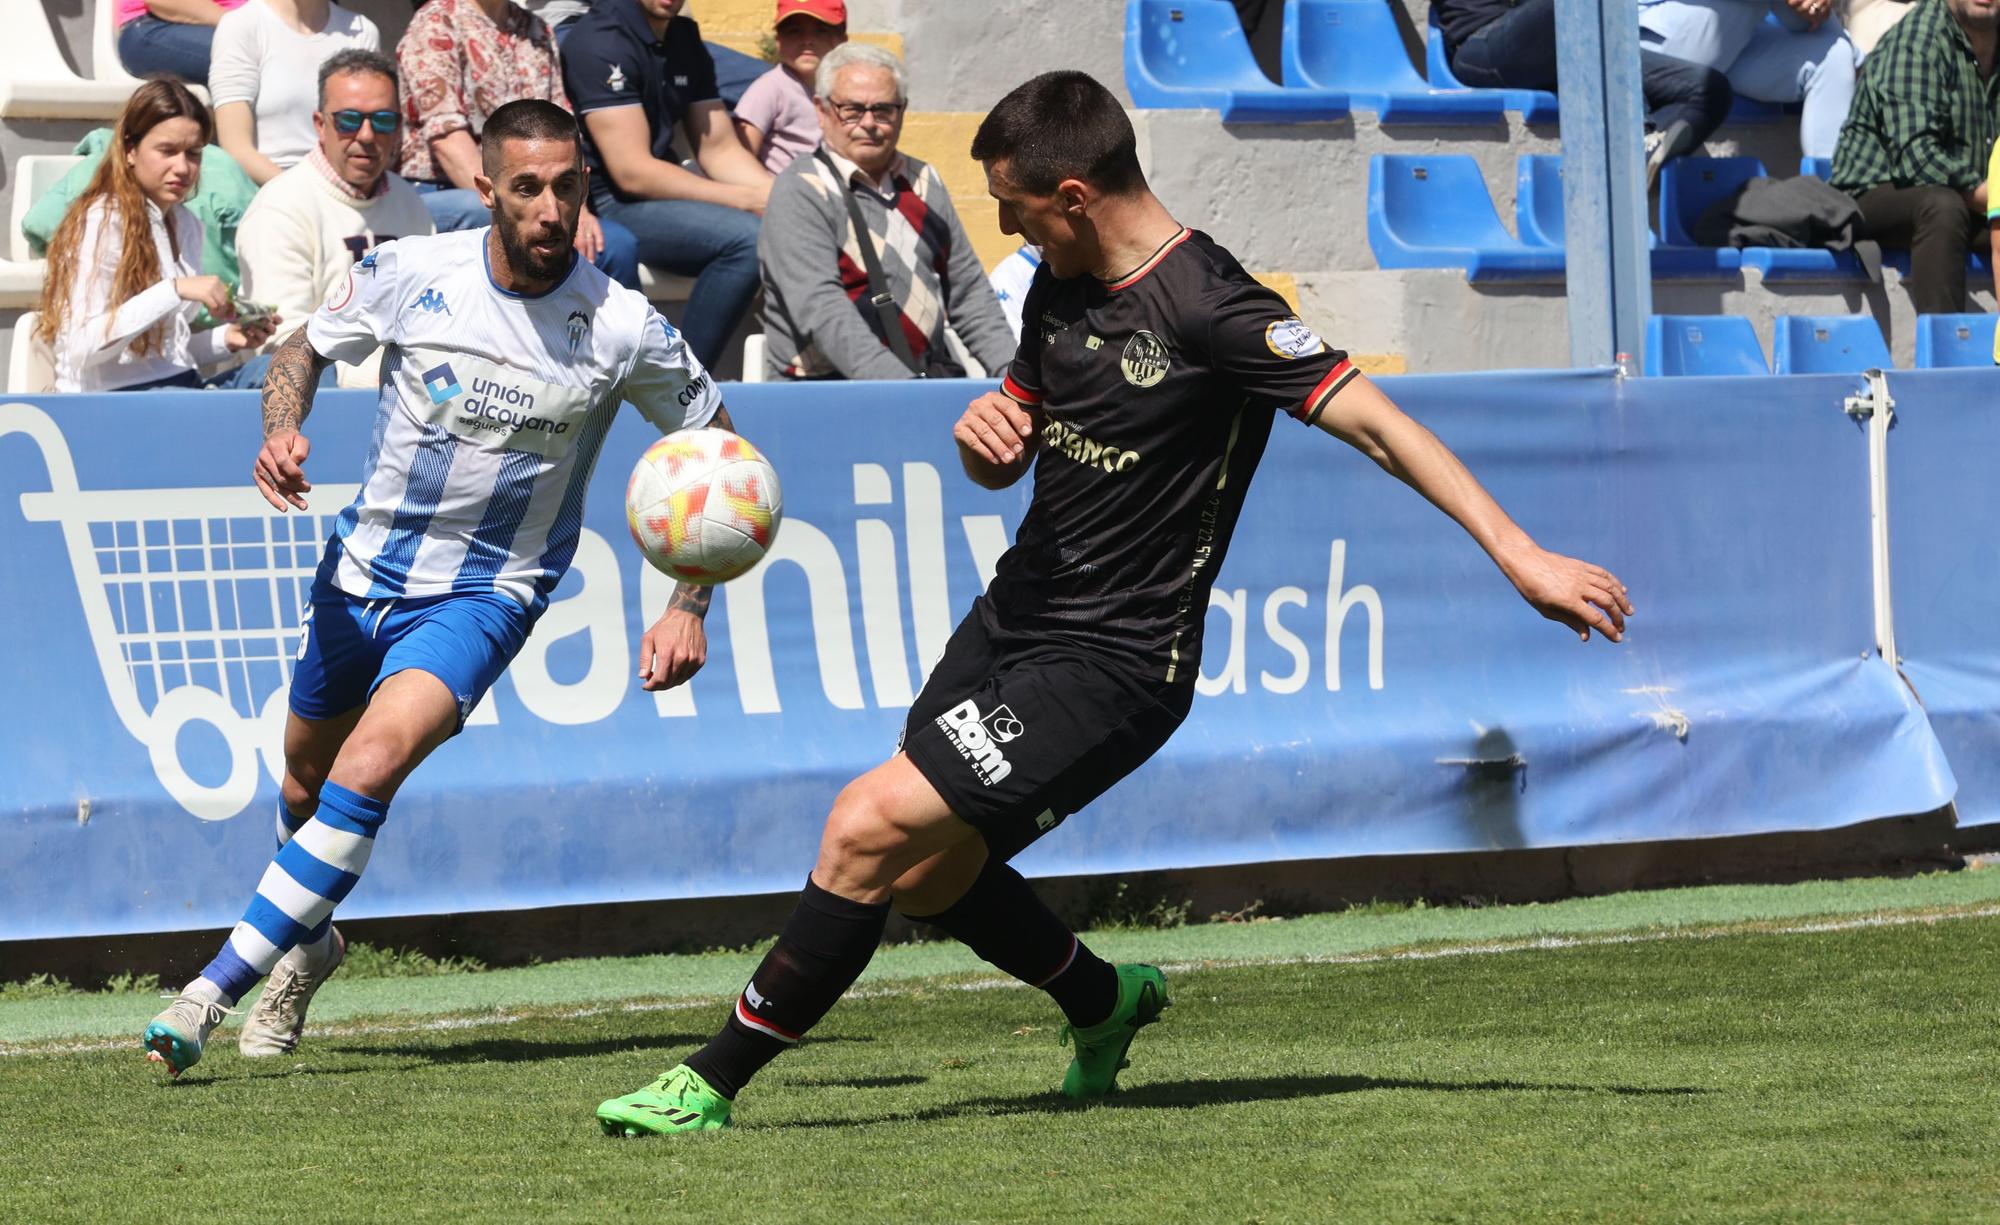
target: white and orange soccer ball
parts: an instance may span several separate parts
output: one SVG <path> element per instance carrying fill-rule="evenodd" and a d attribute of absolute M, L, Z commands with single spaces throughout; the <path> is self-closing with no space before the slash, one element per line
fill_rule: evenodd
<path fill-rule="evenodd" d="M 644 452 L 633 470 L 626 491 L 627 520 L 634 539 L 651 564 L 678 581 L 701 585 L 723 583 L 744 573 L 761 559 L 774 540 L 782 515 L 782 497 L 777 474 L 763 455 L 750 443 L 731 432 L 714 428 L 681 430 L 659 439 Z"/>

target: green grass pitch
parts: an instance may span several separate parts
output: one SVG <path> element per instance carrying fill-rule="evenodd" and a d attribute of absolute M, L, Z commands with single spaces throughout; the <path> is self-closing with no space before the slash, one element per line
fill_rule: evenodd
<path fill-rule="evenodd" d="M 886 950 L 876 974 L 743 1095 L 732 1131 L 670 1140 L 607 1140 L 592 1121 L 596 1102 L 644 1083 L 713 1030 L 748 955 L 579 963 L 432 979 L 336 981 L 326 989 L 328 1023 L 291 1059 L 239 1060 L 231 1031 L 183 1081 L 169 1084 L 129 1039 L 158 1004 L 137 994 L 0 1002 L 0 1221 L 289 1218 L 302 1220 L 1157 1221 L 2000 1221 L 2000 1030 L 2000 871 L 1912 881 L 1644 894 L 1551 906 L 1365 915 L 1101 936 L 1122 959 L 1154 946 L 1172 970 L 1173 1008 L 1137 1041 L 1120 1096 L 1074 1108 L 1052 1093 L 1064 1063 L 1054 1009 L 1036 992 L 1005 988 L 942 945 Z M 496 980 L 508 999 L 479 997 Z"/>

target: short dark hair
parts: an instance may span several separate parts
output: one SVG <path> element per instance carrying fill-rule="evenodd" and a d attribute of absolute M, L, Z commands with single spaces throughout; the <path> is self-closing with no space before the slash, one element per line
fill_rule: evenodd
<path fill-rule="evenodd" d="M 1039 75 L 1009 92 L 982 121 L 971 146 L 971 158 L 984 163 L 1007 160 L 1009 176 L 1026 191 L 1039 195 L 1051 195 L 1063 180 L 1075 178 L 1111 194 L 1123 194 L 1145 185 L 1137 155 L 1135 133 L 1117 97 L 1088 73 L 1061 69 Z"/>
<path fill-rule="evenodd" d="M 579 129 L 575 116 L 547 99 L 524 99 L 509 102 L 496 109 L 488 119 L 481 134 L 482 167 L 490 179 L 498 171 L 501 145 L 508 140 L 562 140 L 577 145 L 579 159 L 581 155 Z"/>
<path fill-rule="evenodd" d="M 350 47 L 337 52 L 321 63 L 318 74 L 318 96 L 320 109 L 324 109 L 328 83 L 334 76 L 355 73 L 371 73 L 383 76 L 400 92 L 400 80 L 395 61 L 380 52 Z"/>

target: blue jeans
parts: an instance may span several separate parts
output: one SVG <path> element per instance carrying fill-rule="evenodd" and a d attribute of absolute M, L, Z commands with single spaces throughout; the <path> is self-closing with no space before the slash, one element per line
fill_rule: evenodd
<path fill-rule="evenodd" d="M 214 27 L 165 21 L 146 13 L 123 25 L 117 35 L 117 52 L 126 71 L 137 78 L 156 73 L 168 73 L 190 83 L 206 85 L 209 70 Z"/>
<path fill-rule="evenodd" d="M 637 237 L 639 261 L 695 278 L 680 329 L 693 353 L 707 366 L 714 369 L 759 287 L 758 236 L 760 221 L 755 214 L 723 206 L 686 200 L 646 200 L 627 202 L 604 198 L 596 204 L 600 217 L 615 218 Z"/>
<path fill-rule="evenodd" d="M 1469 87 L 1557 90 L 1557 53 L 1555 0 L 1524 0 L 1521 4 L 1469 35 L 1451 55 L 1451 68 L 1459 80 Z M 1733 97 L 1728 78 L 1718 71 L 1641 46 L 1640 55 L 1642 89 L 1651 126 L 1663 131 L 1677 121 L 1686 121 L 1697 144 L 1717 129 L 1726 117 Z"/>
<path fill-rule="evenodd" d="M 422 198 L 440 233 L 478 228 L 491 223 L 491 214 L 475 190 L 443 187 L 434 182 L 413 181 L 412 185 Z M 638 289 L 638 241 L 629 229 L 607 218 L 599 217 L 603 244 L 593 263 L 615 281 L 628 288 Z"/>
<path fill-rule="evenodd" d="M 1643 44 L 1662 53 L 1724 71 L 1737 94 L 1768 103 L 1804 102 L 1799 141 L 1805 157 L 1832 157 L 1856 88 L 1858 53 L 1837 20 L 1829 19 L 1812 31 L 1780 4 L 1777 22 L 1766 21 L 1767 5 L 1749 0 L 1654 0 L 1639 7 Z"/>

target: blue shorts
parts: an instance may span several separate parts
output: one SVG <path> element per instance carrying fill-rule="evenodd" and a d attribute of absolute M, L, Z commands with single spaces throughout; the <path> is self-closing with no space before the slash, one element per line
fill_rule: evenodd
<path fill-rule="evenodd" d="M 460 727 L 524 644 L 535 616 L 513 599 L 496 592 L 452 594 L 421 598 L 368 600 L 341 591 L 330 579 L 339 554 L 337 545 L 330 545 L 312 588 L 290 692 L 290 710 L 302 719 L 320 720 L 337 716 L 367 702 L 381 682 L 399 672 L 413 668 L 438 678 L 457 699 Z"/>

